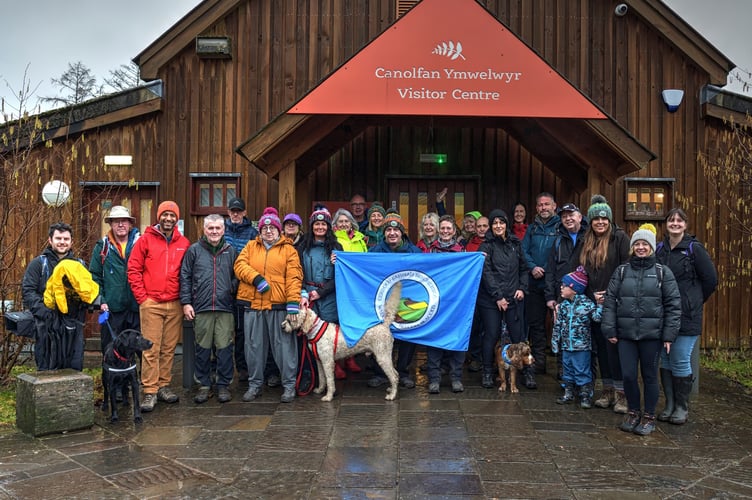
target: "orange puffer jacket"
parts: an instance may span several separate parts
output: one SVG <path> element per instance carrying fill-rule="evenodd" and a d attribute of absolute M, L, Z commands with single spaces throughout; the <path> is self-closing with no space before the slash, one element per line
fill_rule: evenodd
<path fill-rule="evenodd" d="M 256 239 L 249 241 L 240 253 L 235 262 L 234 268 L 235 274 L 240 282 L 236 299 L 250 302 L 250 308 L 258 310 L 285 309 L 286 304 L 299 304 L 301 297 L 302 280 L 303 274 L 298 253 L 288 238 L 282 237 L 267 250 L 259 235 Z M 256 289 L 260 276 L 266 280 L 271 288 L 262 294 Z"/>

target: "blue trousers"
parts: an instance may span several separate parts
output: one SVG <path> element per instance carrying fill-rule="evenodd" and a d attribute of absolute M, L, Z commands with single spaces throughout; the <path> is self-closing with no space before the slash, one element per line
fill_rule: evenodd
<path fill-rule="evenodd" d="M 693 350 L 699 336 L 685 336 L 679 335 L 671 346 L 669 355 L 663 348 L 661 352 L 661 367 L 670 370 L 675 377 L 686 377 L 692 374 L 691 357 Z"/>
<path fill-rule="evenodd" d="M 582 386 L 593 383 L 591 364 L 591 352 L 589 351 L 562 351 L 562 357 L 563 369 L 562 380 L 566 383 L 573 383 L 577 386 Z"/>
<path fill-rule="evenodd" d="M 638 341 L 619 339 L 617 345 L 621 362 L 621 366 L 624 382 L 624 390 L 629 410 L 639 411 L 641 407 L 641 397 L 637 370 L 639 365 L 644 387 L 644 398 L 645 412 L 654 416 L 659 394 L 658 371 L 658 363 L 662 345 L 662 340 L 642 340 Z"/>

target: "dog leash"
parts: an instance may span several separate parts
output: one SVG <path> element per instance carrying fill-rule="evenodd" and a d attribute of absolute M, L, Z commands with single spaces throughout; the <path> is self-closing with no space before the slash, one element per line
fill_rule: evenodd
<path fill-rule="evenodd" d="M 309 330 L 305 332 L 301 331 L 297 334 L 303 337 L 303 352 L 296 383 L 298 395 L 303 396 L 309 395 L 315 385 L 315 377 L 316 373 L 314 367 L 315 360 L 320 359 L 318 353 L 317 344 L 330 324 L 319 317 Z M 308 388 L 304 389 L 300 389 L 300 385 L 306 361 L 310 365 L 311 377 L 311 381 Z M 335 324 L 335 334 L 333 350 L 333 357 L 336 357 L 337 342 L 340 330 L 340 326 Z M 311 335 L 315 330 L 315 334 Z M 322 377 L 322 374 L 317 375 Z"/>

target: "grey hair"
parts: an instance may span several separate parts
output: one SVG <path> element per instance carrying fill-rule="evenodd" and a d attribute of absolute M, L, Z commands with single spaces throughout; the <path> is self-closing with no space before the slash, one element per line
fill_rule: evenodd
<path fill-rule="evenodd" d="M 220 222 L 224 223 L 224 218 L 222 215 L 216 214 L 211 214 L 204 217 L 203 225 L 204 229 L 209 223 L 214 222 Z"/>
<path fill-rule="evenodd" d="M 332 219 L 334 227 L 336 228 L 337 222 L 340 216 L 344 215 L 350 220 L 353 230 L 358 230 L 359 225 L 355 219 L 351 212 L 343 208 L 339 208 L 335 213 Z"/>

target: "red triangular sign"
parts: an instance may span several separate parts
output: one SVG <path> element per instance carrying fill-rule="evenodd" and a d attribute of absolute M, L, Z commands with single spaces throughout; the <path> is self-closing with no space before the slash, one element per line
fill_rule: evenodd
<path fill-rule="evenodd" d="M 292 107 L 289 113 L 296 114 L 399 115 L 533 117 L 600 119 L 607 118 L 599 109 L 502 24 L 474 0 L 423 0 L 387 30 L 356 54 Z"/>

